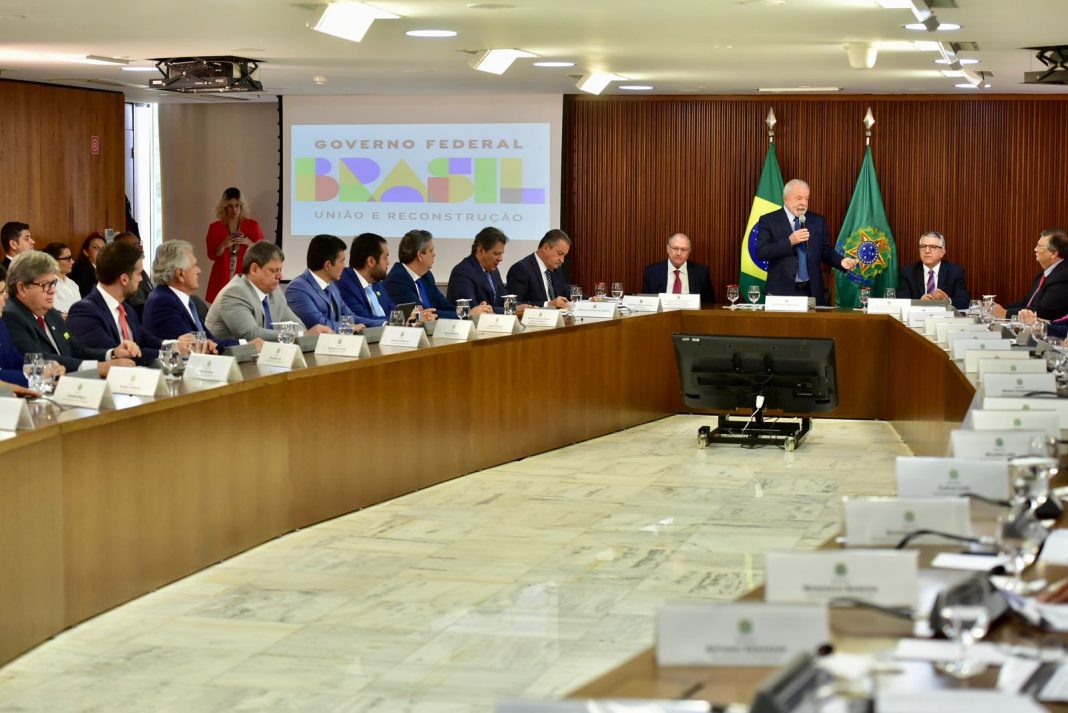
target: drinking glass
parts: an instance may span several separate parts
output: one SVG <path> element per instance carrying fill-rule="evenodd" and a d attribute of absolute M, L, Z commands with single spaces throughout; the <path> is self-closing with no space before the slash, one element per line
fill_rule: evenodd
<path fill-rule="evenodd" d="M 574 303 L 583 300 L 583 292 L 581 286 L 577 285 L 572 285 L 570 288 L 570 301 Z"/>
<path fill-rule="evenodd" d="M 614 299 L 618 300 L 622 299 L 624 293 L 623 282 L 613 282 L 611 286 L 612 295 Z"/>
<path fill-rule="evenodd" d="M 955 678 L 964 679 L 977 675 L 987 669 L 987 663 L 973 659 L 969 660 L 968 651 L 974 642 L 983 638 L 989 630 L 990 622 L 988 609 L 980 602 L 974 603 L 956 603 L 942 607 L 939 612 L 942 619 L 942 633 L 958 643 L 958 659 L 944 663 L 941 669 Z"/>
<path fill-rule="evenodd" d="M 864 286 L 859 289 L 859 299 L 861 306 L 861 311 L 867 311 L 867 305 L 870 298 L 871 288 L 866 286 Z"/>
<path fill-rule="evenodd" d="M 43 357 L 41 353 L 25 353 L 24 360 L 23 372 L 29 388 L 37 391 L 41 391 L 41 384 L 44 366 Z"/>
<path fill-rule="evenodd" d="M 470 312 L 470 307 L 471 299 L 458 299 L 456 302 L 456 310 L 458 319 L 463 320 L 468 319 Z"/>
<path fill-rule="evenodd" d="M 603 282 L 596 282 L 595 284 L 594 291 L 595 297 L 602 298 L 606 296 L 607 292 L 606 284 Z"/>
<path fill-rule="evenodd" d="M 753 285 L 748 288 L 747 297 L 750 303 L 754 305 L 759 301 L 761 294 L 760 286 Z"/>
<path fill-rule="evenodd" d="M 41 393 L 45 395 L 51 395 L 54 391 L 56 383 L 60 375 L 60 364 L 53 360 L 45 360 L 43 363 L 43 370 L 41 386 Z"/>
<path fill-rule="evenodd" d="M 1033 337 L 1037 340 L 1041 340 L 1045 341 L 1047 337 L 1048 327 L 1048 321 L 1037 319 L 1030 326 L 1030 331 Z"/>
<path fill-rule="evenodd" d="M 896 298 L 896 288 L 886 288 L 884 292 L 884 297 L 888 299 L 892 299 Z"/>
<path fill-rule="evenodd" d="M 179 350 L 175 344 L 165 344 L 160 350 L 159 359 L 165 380 L 171 381 L 179 379 L 182 368 L 182 358 Z"/>
<path fill-rule="evenodd" d="M 341 315 L 339 319 L 339 326 L 338 333 L 342 335 L 353 335 L 355 332 L 355 323 L 353 315 Z"/>
<path fill-rule="evenodd" d="M 966 312 L 967 315 L 972 316 L 978 317 L 981 313 L 982 305 L 981 300 L 973 299 L 969 301 L 969 306 Z"/>
<path fill-rule="evenodd" d="M 1041 534 L 1035 527 L 1041 528 L 1041 524 L 1026 510 L 1022 512 L 1016 507 L 1014 511 L 1000 516 L 997 522 L 997 545 L 999 554 L 1007 558 L 1006 570 L 1013 578 L 1004 586 L 1009 592 L 1026 593 L 1030 591 L 1030 585 L 1022 580 L 1022 573 L 1035 562 L 1038 554 Z"/>
<path fill-rule="evenodd" d="M 517 296 L 513 294 L 503 295 L 503 313 L 506 315 L 515 315 L 517 307 Z"/>
<path fill-rule="evenodd" d="M 739 300 L 739 286 L 736 284 L 731 284 L 727 286 L 727 297 L 730 302 L 730 309 L 735 309 L 736 307 L 735 303 Z"/>
<path fill-rule="evenodd" d="M 293 344 L 296 339 L 296 326 L 291 322 L 280 322 L 273 325 L 278 332 L 278 342 L 284 344 Z"/>
<path fill-rule="evenodd" d="M 416 304 L 409 316 L 408 325 L 411 326 L 418 326 L 422 324 L 422 305 Z"/>
<path fill-rule="evenodd" d="M 395 309 L 391 311 L 389 318 L 389 326 L 404 326 L 405 317 L 403 309 Z"/>
<path fill-rule="evenodd" d="M 206 332 L 202 331 L 193 332 L 194 336 L 194 342 L 192 346 L 192 353 L 203 354 L 207 353 L 207 343 L 208 341 Z"/>

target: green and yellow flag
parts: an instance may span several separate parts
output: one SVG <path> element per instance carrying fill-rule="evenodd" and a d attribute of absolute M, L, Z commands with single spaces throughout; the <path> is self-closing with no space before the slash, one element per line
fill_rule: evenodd
<path fill-rule="evenodd" d="M 859 289 L 864 286 L 871 287 L 871 297 L 880 298 L 885 296 L 886 289 L 898 287 L 898 266 L 895 242 L 886 216 L 880 188 L 875 172 L 870 145 L 866 151 L 851 201 L 836 246 L 838 253 L 857 259 L 857 266 L 849 273 L 835 271 L 836 287 L 836 305 L 840 307 L 859 307 Z"/>
<path fill-rule="evenodd" d="M 757 223 L 761 216 L 782 208 L 782 198 L 784 183 L 777 159 L 773 141 L 769 148 L 755 194 L 749 218 L 741 246 L 740 278 L 739 283 L 741 299 L 744 303 L 749 286 L 756 285 L 760 288 L 763 297 L 767 276 L 768 261 L 760 260 L 756 257 Z"/>

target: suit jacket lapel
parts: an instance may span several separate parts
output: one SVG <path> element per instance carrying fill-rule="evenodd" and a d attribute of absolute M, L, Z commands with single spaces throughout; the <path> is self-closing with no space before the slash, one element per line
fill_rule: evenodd
<path fill-rule="evenodd" d="M 116 326 L 115 321 L 110 312 L 106 303 L 98 290 L 95 289 L 90 293 L 94 302 L 104 317 L 104 321 L 107 326 L 111 337 L 115 340 L 117 344 L 121 342 L 121 337 Z M 133 327 L 128 314 L 127 317 L 131 335 L 133 332 Z"/>

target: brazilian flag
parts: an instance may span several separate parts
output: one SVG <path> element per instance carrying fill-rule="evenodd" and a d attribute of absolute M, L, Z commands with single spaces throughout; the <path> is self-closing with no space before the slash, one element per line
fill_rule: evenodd
<path fill-rule="evenodd" d="M 886 216 L 880 188 L 875 172 L 870 145 L 866 150 L 856 185 L 836 246 L 837 251 L 845 256 L 855 258 L 858 264 L 850 274 L 835 270 L 836 282 L 836 305 L 842 307 L 859 307 L 859 289 L 864 286 L 871 287 L 871 298 L 884 298 L 886 289 L 898 287 L 898 267 L 896 247 Z"/>
<path fill-rule="evenodd" d="M 768 263 L 756 257 L 757 223 L 761 216 L 782 208 L 782 199 L 784 183 L 777 159 L 774 143 L 771 143 L 764 163 L 741 246 L 740 278 L 739 283 L 741 303 L 745 303 L 749 286 L 756 285 L 761 288 L 762 302 L 766 284 Z"/>

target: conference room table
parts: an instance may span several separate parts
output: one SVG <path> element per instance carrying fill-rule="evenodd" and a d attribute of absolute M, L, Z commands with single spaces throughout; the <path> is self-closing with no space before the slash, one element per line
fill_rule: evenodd
<path fill-rule="evenodd" d="M 717 309 L 629 316 L 452 343 L 432 340 L 429 349 L 390 349 L 372 345 L 370 359 L 307 356 L 308 368 L 287 370 L 242 363 L 242 380 L 223 384 L 184 379 L 160 398 L 116 397 L 116 409 L 95 411 L 31 404 L 35 429 L 0 436 L 0 572 L 0 665 L 72 625 L 286 533 L 470 473 L 687 411 L 681 401 L 672 334 L 690 333 L 828 337 L 836 340 L 841 403 L 827 418 L 887 419 L 915 453 L 942 453 L 945 432 L 962 419 L 975 391 L 943 351 L 890 316 L 842 312 L 775 314 Z"/>

